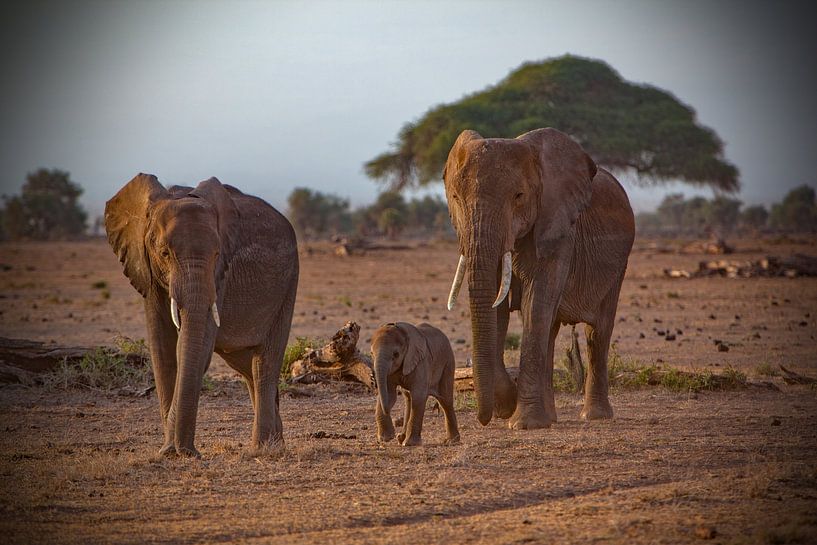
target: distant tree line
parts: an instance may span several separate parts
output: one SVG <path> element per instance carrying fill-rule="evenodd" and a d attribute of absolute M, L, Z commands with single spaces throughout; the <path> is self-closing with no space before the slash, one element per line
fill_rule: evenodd
<path fill-rule="evenodd" d="M 87 215 L 78 200 L 83 191 L 79 184 L 71 181 L 69 173 L 58 169 L 40 169 L 27 175 L 20 195 L 2 197 L 3 206 L 0 210 L 0 239 L 17 240 L 25 239 L 34 240 L 60 240 L 73 238 L 85 235 Z"/>
<path fill-rule="evenodd" d="M 742 201 L 722 195 L 709 199 L 699 196 L 686 198 L 681 194 L 670 194 L 665 197 L 655 212 L 647 212 L 638 214 L 636 221 L 639 232 L 643 234 L 690 235 L 698 236 L 714 234 L 724 236 L 738 232 L 758 232 L 767 231 L 790 232 L 817 232 L 817 205 L 814 188 L 804 185 L 790 191 L 780 203 L 774 203 L 769 211 L 763 205 L 755 205 L 744 207 Z"/>
<path fill-rule="evenodd" d="M 336 235 L 385 236 L 392 238 L 399 236 L 418 236 L 443 235 L 451 232 L 447 203 L 438 196 L 428 196 L 407 200 L 398 192 L 387 191 L 379 194 L 375 202 L 368 206 L 352 209 L 348 200 L 336 196 L 300 187 L 293 190 L 289 195 L 287 214 L 300 238 L 319 238 Z"/>

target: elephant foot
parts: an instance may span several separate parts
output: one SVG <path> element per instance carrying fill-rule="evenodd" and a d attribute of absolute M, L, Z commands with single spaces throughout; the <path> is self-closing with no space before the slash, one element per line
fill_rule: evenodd
<path fill-rule="evenodd" d="M 449 437 L 444 440 L 443 445 L 449 446 L 454 445 L 460 444 L 461 440 L 460 439 L 460 435 L 458 434 L 455 436 Z"/>
<path fill-rule="evenodd" d="M 389 431 L 391 432 L 387 432 L 379 433 L 377 434 L 377 438 L 378 442 L 385 443 L 390 441 L 394 439 L 395 437 L 394 431 Z"/>
<path fill-rule="evenodd" d="M 199 451 L 192 446 L 188 447 L 176 447 L 176 451 L 179 456 L 189 458 L 195 458 L 199 459 L 202 457 Z"/>
<path fill-rule="evenodd" d="M 285 447 L 284 441 L 282 436 L 266 441 L 253 443 L 247 452 L 247 457 L 256 458 L 264 456 L 269 456 L 274 457 L 282 455 L 284 453 Z"/>
<path fill-rule="evenodd" d="M 543 407 L 519 406 L 509 420 L 509 428 L 516 430 L 549 428 L 551 424 L 556 420 L 548 416 Z"/>
<path fill-rule="evenodd" d="M 421 437 L 417 436 L 418 437 L 410 436 L 404 440 L 401 444 L 403 445 L 401 446 L 420 446 L 422 445 L 422 441 Z"/>
<path fill-rule="evenodd" d="M 580 418 L 587 421 L 594 420 L 613 419 L 613 411 L 612 407 L 608 401 L 601 402 L 596 401 L 591 403 L 585 403 L 581 413 Z"/>
<path fill-rule="evenodd" d="M 165 443 L 159 451 L 158 455 L 161 457 L 174 457 L 178 455 L 176 449 L 175 444 L 171 442 L 172 443 Z"/>
<path fill-rule="evenodd" d="M 402 432 L 397 435 L 397 442 L 401 445 L 404 441 L 406 437 L 405 433 Z"/>

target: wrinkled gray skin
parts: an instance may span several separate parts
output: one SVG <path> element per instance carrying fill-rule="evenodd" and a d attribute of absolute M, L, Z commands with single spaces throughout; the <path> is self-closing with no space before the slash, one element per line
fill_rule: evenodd
<path fill-rule="evenodd" d="M 198 401 L 204 375 L 214 350 L 245 378 L 255 413 L 251 446 L 256 449 L 274 445 L 282 440 L 282 425 L 278 408 L 278 377 L 290 328 L 298 278 L 298 256 L 294 232 L 288 221 L 267 203 L 211 178 L 194 188 L 175 186 L 165 189 L 153 175 L 139 174 L 121 189 L 106 205 L 105 224 L 109 241 L 124 267 L 124 273 L 144 299 L 149 345 L 164 432 L 161 454 L 199 456 L 194 444 Z M 173 320 L 171 298 L 177 303 L 178 330 Z"/>
<path fill-rule="evenodd" d="M 409 323 L 399 322 L 382 325 L 374 334 L 371 348 L 378 391 L 378 398 L 375 409 L 378 441 L 387 442 L 395 437 L 395 431 L 390 412 L 396 402 L 398 385 L 403 389 L 406 405 L 402 432 L 396 436 L 400 445 L 409 446 L 422 444 L 421 433 L 426 401 L 429 395 L 436 398 L 445 414 L 447 438 L 445 444 L 458 443 L 460 438 L 454 409 L 453 390 L 455 361 L 448 337 L 438 329 L 426 323 L 415 326 Z"/>
<path fill-rule="evenodd" d="M 509 419 L 509 426 L 514 429 L 545 428 L 557 420 L 552 382 L 554 342 L 561 324 L 587 323 L 589 361 L 582 418 L 587 419 L 612 418 L 613 411 L 608 398 L 607 355 L 615 318 L 618 297 L 634 235 L 634 220 L 629 201 L 622 187 L 608 171 L 598 168 L 578 144 L 562 133 L 550 128 L 533 130 L 514 139 L 484 139 L 473 130 L 461 133 L 449 154 L 444 173 L 445 187 L 450 213 L 465 263 L 469 290 L 473 343 L 473 362 L 479 421 L 485 426 L 493 416 Z M 515 387 L 503 365 L 503 348 L 511 310 L 520 310 L 523 324 L 519 378 Z M 504 253 L 512 252 L 512 273 L 511 292 L 497 308 L 492 308 L 498 289 Z"/>

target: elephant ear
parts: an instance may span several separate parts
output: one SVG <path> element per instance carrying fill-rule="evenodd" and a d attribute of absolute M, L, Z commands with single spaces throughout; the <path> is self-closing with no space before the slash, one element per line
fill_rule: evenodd
<path fill-rule="evenodd" d="M 403 375 L 408 375 L 414 371 L 419 365 L 430 360 L 430 353 L 426 339 L 414 325 L 402 322 L 397 322 L 397 327 L 407 337 L 407 346 L 403 361 L 402 371 Z"/>
<path fill-rule="evenodd" d="M 200 182 L 195 189 L 190 192 L 189 196 L 200 198 L 208 202 L 216 210 L 218 225 L 218 230 L 221 246 L 220 251 L 221 255 L 217 271 L 219 282 L 224 273 L 235 248 L 235 236 L 239 215 L 239 211 L 226 187 L 216 177 L 212 177 L 207 180 Z"/>
<path fill-rule="evenodd" d="M 106 203 L 104 221 L 109 242 L 124 267 L 124 272 L 133 286 L 143 297 L 147 297 L 152 281 L 152 275 L 145 248 L 145 239 L 149 213 L 153 203 L 168 197 L 168 193 L 155 176 L 147 174 L 140 173 L 129 182 L 111 199 Z"/>
<path fill-rule="evenodd" d="M 443 172 L 443 178 L 446 183 L 450 176 L 454 176 L 458 172 L 465 160 L 466 156 L 466 145 L 470 142 L 484 139 L 479 133 L 473 130 L 463 130 L 456 140 L 449 153 Z"/>
<path fill-rule="evenodd" d="M 532 147 L 539 172 L 541 184 L 541 193 L 539 197 L 539 209 L 535 227 L 535 237 L 537 256 L 542 258 L 550 254 L 558 243 L 571 232 L 580 214 L 589 204 L 592 194 L 592 182 L 597 170 L 596 164 L 582 148 L 566 134 L 551 128 L 535 129 L 516 138 L 527 143 Z"/>

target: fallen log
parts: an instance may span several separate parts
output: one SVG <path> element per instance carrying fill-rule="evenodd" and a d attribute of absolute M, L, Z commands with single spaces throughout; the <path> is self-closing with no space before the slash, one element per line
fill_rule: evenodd
<path fill-rule="evenodd" d="M 17 368 L 33 373 L 37 373 L 50 370 L 64 362 L 73 363 L 78 363 L 88 354 L 99 349 L 99 347 L 69 346 L 56 345 L 28 339 L 15 339 L 0 337 L 0 364 Z M 126 357 L 129 363 L 140 364 L 147 355 L 139 353 L 125 353 L 114 348 L 106 349 L 114 353 L 118 353 Z"/>
<path fill-rule="evenodd" d="M 817 384 L 817 379 L 796 373 L 787 369 L 782 365 L 778 365 L 783 373 L 782 379 L 788 384 Z"/>
<path fill-rule="evenodd" d="M 350 321 L 341 328 L 325 346 L 310 350 L 300 359 L 292 363 L 289 383 L 314 383 L 335 380 L 342 380 L 358 382 L 366 386 L 373 391 L 375 387 L 374 376 L 371 358 L 357 349 L 360 327 L 357 323 Z"/>
<path fill-rule="evenodd" d="M 30 372 L 39 372 L 51 369 L 66 360 L 71 361 L 79 361 L 89 352 L 95 349 L 88 347 L 75 347 L 51 345 L 38 341 L 25 339 L 15 339 L 0 337 L 0 363 L 23 369 Z"/>

